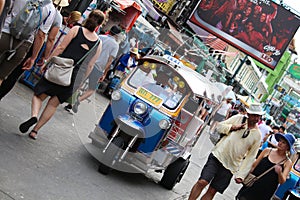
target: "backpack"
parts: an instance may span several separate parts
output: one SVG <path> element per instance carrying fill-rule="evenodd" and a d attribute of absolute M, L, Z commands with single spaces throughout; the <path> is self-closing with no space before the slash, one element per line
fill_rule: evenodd
<path fill-rule="evenodd" d="M 42 7 L 52 2 L 51 0 L 28 0 L 25 5 L 15 17 L 13 17 L 12 21 L 9 26 L 10 28 L 10 34 L 17 39 L 21 40 L 25 40 L 29 39 L 32 34 L 36 31 L 38 30 L 39 26 L 43 23 L 42 20 Z M 50 11 L 48 15 L 45 19 L 44 23 L 50 14 Z"/>
<path fill-rule="evenodd" d="M 216 145 L 222 138 L 226 136 L 226 134 L 220 133 L 217 129 L 216 127 L 215 130 L 211 132 L 209 132 L 209 138 L 213 145 Z M 247 119 L 247 118 L 248 117 L 244 116 L 241 123 L 242 124 L 246 123 Z"/>

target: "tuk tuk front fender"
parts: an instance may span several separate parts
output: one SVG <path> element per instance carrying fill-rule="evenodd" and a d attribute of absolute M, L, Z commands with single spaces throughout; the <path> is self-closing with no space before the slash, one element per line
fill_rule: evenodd
<path fill-rule="evenodd" d="M 145 129 L 142 123 L 132 118 L 131 116 L 127 115 L 120 115 L 115 119 L 115 123 L 116 122 L 118 126 L 119 124 L 120 130 L 121 130 L 125 133 L 134 137 L 134 136 L 138 135 L 139 138 L 145 138 Z"/>

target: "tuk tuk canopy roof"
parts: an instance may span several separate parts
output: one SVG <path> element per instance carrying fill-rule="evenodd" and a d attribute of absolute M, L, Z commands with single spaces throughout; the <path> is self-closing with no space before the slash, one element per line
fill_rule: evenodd
<path fill-rule="evenodd" d="M 184 66 L 178 70 L 178 71 L 186 80 L 194 94 L 197 96 L 205 97 L 210 100 L 214 102 L 218 102 L 219 103 L 222 99 L 222 94 L 220 90 L 208 79 L 197 72 L 188 67 Z"/>
<path fill-rule="evenodd" d="M 175 67 L 178 74 L 182 76 L 183 77 L 195 96 L 202 97 L 206 98 L 214 102 L 220 102 L 222 98 L 222 94 L 220 90 L 209 80 L 208 79 L 197 72 L 188 67 L 187 67 L 182 64 L 182 65 Z M 174 63 L 171 62 L 165 58 L 158 56 L 148 56 L 145 58 L 148 58 L 156 60 L 159 62 L 165 63 L 171 67 Z"/>

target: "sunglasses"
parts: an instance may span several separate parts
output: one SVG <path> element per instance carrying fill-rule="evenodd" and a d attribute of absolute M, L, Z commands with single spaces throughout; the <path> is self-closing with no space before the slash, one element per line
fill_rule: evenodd
<path fill-rule="evenodd" d="M 248 137 L 249 133 L 250 135 L 250 131 L 251 130 L 247 129 L 243 132 L 242 138 L 244 138 Z"/>

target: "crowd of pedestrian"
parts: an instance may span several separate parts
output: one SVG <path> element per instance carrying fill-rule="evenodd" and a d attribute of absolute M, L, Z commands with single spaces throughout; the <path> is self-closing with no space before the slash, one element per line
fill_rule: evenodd
<path fill-rule="evenodd" d="M 14 0 L 13 3 L 8 0 L 0 2 L 1 36 L 0 41 L 1 45 L 0 50 L 1 59 L 0 64 L 0 100 L 8 94 L 13 88 L 16 82 L 25 71 L 29 71 L 34 67 L 38 67 L 41 74 L 39 81 L 34 87 L 34 94 L 32 99 L 31 112 L 31 117 L 26 121 L 19 125 L 19 129 L 21 133 L 27 133 L 32 126 L 35 125 L 29 132 L 30 139 L 37 139 L 37 134 L 41 127 L 51 119 L 55 112 L 58 105 L 67 102 L 83 84 L 85 80 L 89 80 L 89 88 L 80 98 L 78 97 L 72 111 L 77 112 L 78 106 L 81 101 L 91 96 L 98 86 L 98 82 L 103 80 L 110 67 L 111 63 L 116 59 L 119 47 L 119 42 L 118 35 L 123 31 L 120 27 L 116 25 L 112 27 L 109 33 L 102 35 L 97 34 L 99 28 L 107 19 L 108 15 L 97 9 L 93 10 L 86 19 L 80 24 L 81 13 L 77 11 L 72 11 L 67 17 L 63 17 L 60 12 L 62 8 L 69 5 L 69 0 L 52 0 L 31 2 L 31 1 Z M 71 59 L 74 66 L 70 74 L 70 83 L 67 85 L 61 85 L 55 82 L 48 80 L 43 74 L 48 71 L 48 66 L 53 64 L 57 57 L 60 59 Z M 16 23 L 25 8 L 34 14 L 38 12 L 40 17 L 39 22 L 36 27 L 29 30 L 29 38 L 24 38 L 16 37 L 13 33 L 11 27 L 12 22 Z M 39 117 L 39 115 L 42 103 L 48 98 L 47 104 Z M 66 110 L 72 109 L 72 105 L 67 105 Z"/>
<path fill-rule="evenodd" d="M 197 199 L 207 185 L 208 187 L 204 195 L 200 199 L 213 199 L 217 192 L 222 194 L 228 186 L 232 177 L 234 177 L 236 183 L 244 186 L 236 193 L 236 199 L 241 200 L 250 200 L 255 199 L 264 200 L 271 199 L 279 185 L 284 183 L 288 179 L 292 164 L 296 160 L 293 158 L 296 153 L 293 146 L 296 140 L 294 135 L 286 132 L 283 125 L 279 126 L 272 119 L 266 119 L 265 114 L 260 104 L 250 104 L 249 108 L 245 108 L 244 104 L 238 104 L 232 103 L 232 98 L 225 98 L 223 102 L 212 110 L 213 115 L 210 130 L 210 132 L 216 131 L 223 136 L 212 150 L 201 172 L 199 179 L 192 188 L 190 193 L 189 200 Z M 259 177 L 251 186 L 245 184 L 245 180 L 250 174 Z M 201 111 L 199 117 L 202 117 L 205 111 Z M 202 109 L 205 110 L 206 103 Z"/>
<path fill-rule="evenodd" d="M 108 34 L 98 36 L 97 31 L 106 19 L 106 15 L 98 9 L 93 10 L 82 24 L 78 24 L 81 14 L 75 10 L 67 17 L 63 18 L 60 12 L 61 8 L 68 5 L 68 0 L 56 0 L 41 6 L 41 23 L 36 30 L 32 30 L 29 37 L 25 39 L 18 38 L 12 34 L 10 27 L 11 22 L 18 16 L 26 5 L 26 1 L 15 0 L 12 5 L 10 0 L 0 0 L 0 44 L 0 100 L 8 94 L 24 71 L 32 68 L 37 61 L 38 55 L 44 43 L 45 49 L 39 61 L 41 72 L 45 71 L 54 58 L 72 59 L 74 67 L 70 77 L 70 85 L 60 85 L 50 81 L 44 75 L 35 86 L 31 104 L 31 113 L 29 119 L 20 124 L 19 129 L 21 133 L 27 133 L 30 138 L 36 140 L 39 131 L 53 116 L 58 106 L 66 102 L 83 84 L 85 80 L 89 80 L 88 90 L 76 98 L 75 104 L 68 104 L 65 109 L 76 113 L 81 102 L 92 95 L 96 90 L 99 82 L 103 81 L 107 74 L 113 61 L 117 58 L 119 47 L 119 35 L 123 30 L 118 26 L 112 26 Z M 250 172 L 256 176 L 258 176 L 270 168 L 271 170 L 249 187 L 244 185 L 237 193 L 236 198 L 242 200 L 258 199 L 265 200 L 271 198 L 278 185 L 284 183 L 292 166 L 290 157 L 294 154 L 293 147 L 296 138 L 291 134 L 285 133 L 284 126 L 278 126 L 269 119 L 261 120 L 264 113 L 259 104 L 252 104 L 247 108 L 240 106 L 235 108 L 232 104 L 232 98 L 226 98 L 213 110 L 211 101 L 207 101 L 200 112 L 199 117 L 204 120 L 209 116 L 214 116 L 211 123 L 210 131 L 216 130 L 225 136 L 217 143 L 210 154 L 206 163 L 201 172 L 200 177 L 192 188 L 189 200 L 197 199 L 207 185 L 208 189 L 201 199 L 212 199 L 217 192 L 221 193 L 225 191 L 233 176 L 237 184 L 242 184 Z M 127 70 L 136 66 L 139 54 L 138 49 L 134 48 L 127 53 L 121 56 L 117 63 L 115 76 L 121 78 Z M 245 28 L 252 26 L 249 19 L 245 24 Z M 42 104 L 48 98 L 46 105 L 41 113 Z M 263 187 L 268 184 L 267 188 Z"/>

